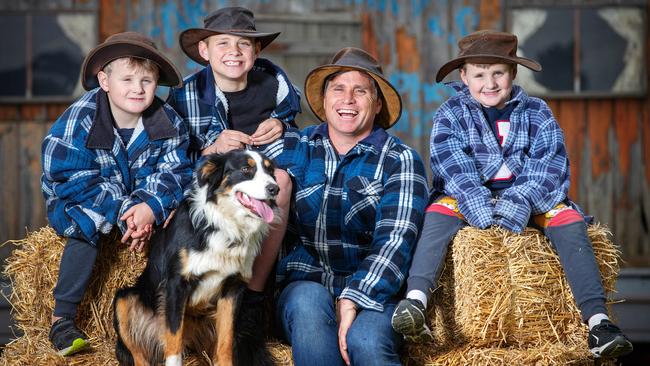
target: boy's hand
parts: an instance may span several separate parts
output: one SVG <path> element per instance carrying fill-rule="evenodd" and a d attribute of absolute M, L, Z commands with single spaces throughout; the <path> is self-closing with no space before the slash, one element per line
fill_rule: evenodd
<path fill-rule="evenodd" d="M 282 136 L 283 130 L 283 126 L 282 122 L 275 118 L 270 118 L 260 123 L 255 133 L 251 136 L 253 141 L 253 145 L 265 145 L 270 143 L 276 140 Z"/>
<path fill-rule="evenodd" d="M 222 154 L 232 150 L 244 148 L 247 145 L 252 145 L 253 141 L 250 136 L 242 132 L 234 130 L 227 129 L 222 131 L 215 142 L 211 145 L 203 150 L 202 149 L 201 155 L 206 155 L 214 153 Z"/>
<path fill-rule="evenodd" d="M 129 249 L 141 251 L 146 243 L 150 238 L 153 232 L 152 228 L 155 221 L 155 217 L 152 210 L 146 203 L 142 202 L 131 207 L 119 219 L 126 221 L 127 226 L 127 230 L 121 240 L 124 244 L 129 238 L 132 239 Z"/>

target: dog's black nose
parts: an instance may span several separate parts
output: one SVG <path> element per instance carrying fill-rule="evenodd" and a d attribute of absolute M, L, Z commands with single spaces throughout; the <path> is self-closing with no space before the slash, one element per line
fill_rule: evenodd
<path fill-rule="evenodd" d="M 274 196 L 275 196 L 278 194 L 279 190 L 279 186 L 275 184 L 268 184 L 266 187 L 266 189 L 269 195 Z"/>

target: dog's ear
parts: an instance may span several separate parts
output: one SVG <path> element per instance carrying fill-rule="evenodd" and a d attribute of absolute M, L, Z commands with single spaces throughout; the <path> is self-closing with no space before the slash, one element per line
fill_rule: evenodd
<path fill-rule="evenodd" d="M 217 182 L 220 182 L 223 178 L 225 159 L 223 155 L 218 155 L 214 154 L 208 156 L 204 162 L 197 170 L 197 177 L 198 185 L 202 186 L 206 184 L 210 184 L 211 185 Z"/>

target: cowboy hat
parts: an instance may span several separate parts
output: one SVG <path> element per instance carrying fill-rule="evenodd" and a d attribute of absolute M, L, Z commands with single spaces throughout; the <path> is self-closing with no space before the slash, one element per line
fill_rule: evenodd
<path fill-rule="evenodd" d="M 257 32 L 253 13 L 248 9 L 241 7 L 226 7 L 213 12 L 204 18 L 204 28 L 191 28 L 184 31 L 179 35 L 179 39 L 180 47 L 187 56 L 198 63 L 206 66 L 209 63 L 199 54 L 198 43 L 208 37 L 217 34 L 227 34 L 250 38 L 259 39 L 262 49 L 269 45 L 281 32 L 271 33 Z"/>
<path fill-rule="evenodd" d="M 468 61 L 476 63 L 516 63 L 526 67 L 534 71 L 541 71 L 542 67 L 537 61 L 523 57 L 516 56 L 517 46 L 517 38 L 514 34 L 490 30 L 482 30 L 469 34 L 458 41 L 459 52 L 458 56 L 445 64 L 440 68 L 436 76 L 436 82 L 442 81 L 447 74 L 463 65 Z"/>
<path fill-rule="evenodd" d="M 307 75 L 305 83 L 305 94 L 309 105 L 314 114 L 322 121 L 326 121 L 325 111 L 323 106 L 324 92 L 324 84 L 328 77 L 338 72 L 357 71 L 363 72 L 375 80 L 379 89 L 377 94 L 382 100 L 382 106 L 381 111 L 376 115 L 374 123 L 386 129 L 392 127 L 397 121 L 401 114 L 402 105 L 400 96 L 396 89 L 384 78 L 382 70 L 376 59 L 366 52 L 360 49 L 352 47 L 348 47 L 339 51 L 333 58 L 330 64 L 323 65 L 314 69 Z"/>
<path fill-rule="evenodd" d="M 172 62 L 159 51 L 158 51 L 154 42 L 149 38 L 137 32 L 124 32 L 112 35 L 99 45 L 90 51 L 83 62 L 81 74 L 82 78 L 81 82 L 85 90 L 91 90 L 99 85 L 96 75 L 109 63 L 115 59 L 127 57 L 132 57 L 151 60 L 159 67 L 159 78 L 157 84 L 165 86 L 178 87 L 182 86 L 182 77 Z"/>

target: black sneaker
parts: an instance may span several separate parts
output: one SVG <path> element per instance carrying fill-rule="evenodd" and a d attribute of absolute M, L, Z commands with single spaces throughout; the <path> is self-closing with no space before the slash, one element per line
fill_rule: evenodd
<path fill-rule="evenodd" d="M 391 324 L 394 330 L 404 336 L 407 341 L 418 343 L 428 343 L 433 342 L 433 336 L 426 322 L 426 309 L 421 301 L 407 298 L 399 302 L 391 318 Z"/>
<path fill-rule="evenodd" d="M 69 356 L 87 348 L 90 344 L 87 336 L 80 331 L 75 325 L 73 319 L 61 318 L 52 325 L 49 334 L 49 339 L 57 350 L 60 356 Z"/>
<path fill-rule="evenodd" d="M 608 320 L 602 320 L 601 323 L 593 327 L 589 332 L 588 343 L 591 353 L 597 358 L 615 358 L 629 354 L 633 349 L 633 345 L 617 326 L 612 323 Z"/>

